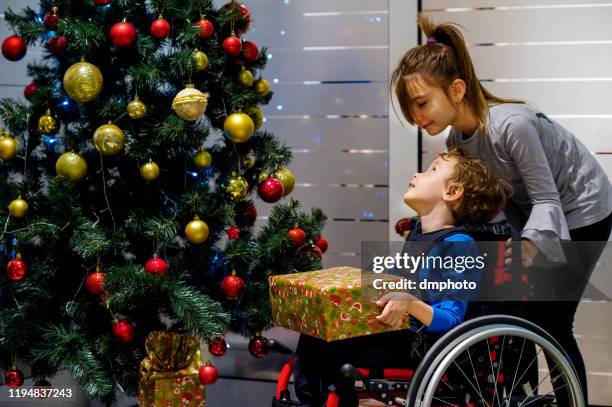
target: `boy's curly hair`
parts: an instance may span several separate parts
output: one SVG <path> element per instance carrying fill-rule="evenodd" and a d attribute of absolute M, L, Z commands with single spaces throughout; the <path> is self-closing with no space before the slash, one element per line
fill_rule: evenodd
<path fill-rule="evenodd" d="M 504 208 L 512 190 L 510 185 L 506 180 L 498 178 L 485 164 L 481 159 L 470 155 L 460 148 L 454 148 L 439 155 L 443 160 L 452 157 L 457 159 L 453 175 L 449 181 L 449 189 L 459 186 L 464 188 L 464 197 L 459 207 L 453 210 L 453 216 L 457 224 L 476 224 L 485 223 L 491 220 Z"/>

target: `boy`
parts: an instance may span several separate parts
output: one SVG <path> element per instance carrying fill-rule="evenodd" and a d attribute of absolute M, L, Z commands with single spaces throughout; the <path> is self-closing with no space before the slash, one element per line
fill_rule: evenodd
<path fill-rule="evenodd" d="M 498 180 L 480 159 L 469 156 L 459 149 L 454 149 L 437 157 L 425 172 L 415 174 L 404 197 L 404 202 L 416 211 L 420 219 L 416 229 L 410 233 L 405 250 L 409 243 L 420 241 L 437 241 L 439 236 L 445 236 L 426 255 L 431 256 L 454 257 L 461 256 L 478 256 L 479 252 L 475 242 L 469 234 L 456 229 L 458 225 L 469 224 L 473 225 L 487 223 L 503 208 L 510 193 L 510 186 L 504 181 Z M 306 335 L 301 335 L 296 352 L 298 357 L 295 368 L 295 390 L 300 401 L 314 407 L 324 405 L 327 387 L 332 383 L 338 385 L 337 392 L 340 397 L 340 406 L 357 406 L 358 402 L 352 388 L 342 385 L 348 382 L 340 376 L 340 366 L 345 363 L 374 368 L 411 366 L 410 343 L 413 333 L 404 330 L 343 340 L 329 343 Z M 405 292 L 396 292 L 385 295 L 376 304 L 383 309 L 377 319 L 390 327 L 400 327 L 405 314 L 410 314 L 411 321 L 416 320 L 433 333 L 444 333 L 462 322 L 467 308 L 467 301 L 448 299 L 450 292 L 429 292 L 428 302 L 424 302 Z M 479 277 L 478 270 L 465 269 L 465 274 L 452 270 L 434 266 L 429 268 L 420 267 L 419 278 L 431 281 L 462 278 L 470 273 Z M 449 242 L 465 242 L 459 246 Z"/>

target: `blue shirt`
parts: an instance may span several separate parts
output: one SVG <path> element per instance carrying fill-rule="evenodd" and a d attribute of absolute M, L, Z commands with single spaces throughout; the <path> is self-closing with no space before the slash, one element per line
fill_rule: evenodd
<path fill-rule="evenodd" d="M 457 296 L 453 296 L 452 290 L 436 291 L 429 291 L 428 303 L 433 309 L 433 315 L 432 322 L 426 331 L 434 333 L 444 333 L 461 323 L 464 319 L 468 304 L 468 300 L 457 300 Z M 431 257 L 436 256 L 447 257 L 468 256 L 475 257 L 480 256 L 480 252 L 473 238 L 466 234 L 458 233 L 447 237 L 431 249 L 426 255 Z M 452 281 L 475 281 L 478 285 L 483 271 L 475 266 L 466 268 L 461 273 L 451 268 L 443 268 L 434 267 L 430 268 L 422 267 L 419 271 L 420 282 L 426 279 L 430 282 L 435 281 L 445 282 L 450 279 Z M 451 242 L 466 242 L 461 244 L 455 244 Z"/>

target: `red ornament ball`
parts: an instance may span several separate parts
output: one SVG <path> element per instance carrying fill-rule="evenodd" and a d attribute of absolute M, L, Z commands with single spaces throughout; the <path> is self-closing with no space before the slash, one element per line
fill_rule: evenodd
<path fill-rule="evenodd" d="M 321 250 L 318 246 L 309 244 L 306 244 L 297 249 L 296 254 L 298 255 L 303 254 L 310 253 L 316 256 L 319 262 L 320 261 L 322 260 L 323 254 Z"/>
<path fill-rule="evenodd" d="M 18 281 L 24 278 L 27 270 L 27 266 L 19 253 L 16 258 L 9 261 L 7 265 L 7 270 L 8 278 L 14 281 Z"/>
<path fill-rule="evenodd" d="M 225 354 L 228 348 L 225 339 L 222 337 L 217 337 L 212 339 L 210 343 L 208 348 L 210 353 L 215 356 L 221 356 Z"/>
<path fill-rule="evenodd" d="M 259 358 L 264 358 L 269 352 L 266 346 L 267 342 L 267 339 L 261 336 L 257 335 L 250 339 L 248 346 L 248 349 L 252 356 Z"/>
<path fill-rule="evenodd" d="M 204 365 L 200 367 L 199 374 L 199 378 L 202 384 L 206 385 L 210 385 L 215 383 L 218 379 L 219 375 L 218 370 L 209 361 Z"/>
<path fill-rule="evenodd" d="M 121 341 L 125 343 L 129 343 L 133 341 L 135 333 L 133 325 L 127 320 L 122 320 L 115 323 L 112 328 L 113 334 L 116 337 Z"/>
<path fill-rule="evenodd" d="M 257 211 L 255 206 L 251 200 L 250 200 L 241 204 L 237 213 L 240 213 L 241 215 L 238 219 L 238 223 L 249 226 L 254 224 L 257 218 Z"/>
<path fill-rule="evenodd" d="M 24 377 L 22 372 L 15 368 L 11 370 L 10 370 L 5 373 L 4 378 L 5 384 L 9 387 L 13 388 L 18 387 L 22 385 L 24 381 Z"/>
<path fill-rule="evenodd" d="M 25 55 L 27 50 L 27 46 L 23 39 L 15 35 L 11 35 L 4 40 L 1 47 L 1 52 L 5 58 L 11 61 L 18 61 L 22 59 Z"/>
<path fill-rule="evenodd" d="M 235 274 L 235 272 L 231 272 L 233 273 L 224 277 L 221 283 L 221 289 L 228 299 L 235 299 L 239 297 L 242 293 L 245 287 L 245 283 L 243 279 Z"/>
<path fill-rule="evenodd" d="M 48 29 L 52 30 L 56 29 L 59 21 L 59 16 L 58 12 L 57 7 L 53 7 L 52 10 L 46 13 L 43 19 L 43 23 Z"/>
<path fill-rule="evenodd" d="M 260 198 L 264 201 L 268 203 L 272 203 L 276 202 L 282 198 L 284 193 L 284 188 L 282 183 L 278 179 L 274 178 L 268 178 L 258 185 L 258 194 Z"/>
<path fill-rule="evenodd" d="M 58 37 L 53 37 L 49 39 L 48 44 L 48 48 L 55 56 L 59 56 L 60 55 L 64 52 L 68 45 L 68 40 L 65 36 L 62 36 Z"/>
<path fill-rule="evenodd" d="M 150 28 L 150 32 L 153 37 L 160 40 L 165 38 L 169 35 L 171 31 L 171 27 L 169 22 L 161 17 L 160 16 L 157 20 L 153 21 Z"/>
<path fill-rule="evenodd" d="M 135 27 L 131 23 L 125 22 L 120 22 L 113 25 L 109 33 L 111 41 L 114 45 L 120 48 L 126 48 L 130 47 L 134 44 L 137 35 Z"/>
<path fill-rule="evenodd" d="M 226 230 L 229 240 L 235 240 L 239 238 L 240 233 L 240 229 L 235 226 L 237 225 L 233 225 L 232 227 Z"/>
<path fill-rule="evenodd" d="M 104 6 L 110 4 L 112 0 L 93 0 L 93 4 L 96 6 Z"/>
<path fill-rule="evenodd" d="M 152 274 L 159 275 L 167 273 L 168 269 L 168 265 L 166 261 L 160 258 L 155 255 L 155 256 L 147 261 L 145 265 L 145 271 Z"/>
<path fill-rule="evenodd" d="M 252 62 L 256 61 L 259 55 L 259 51 L 257 46 L 256 44 L 252 42 L 247 40 L 242 43 L 242 53 L 244 60 L 248 62 Z"/>
<path fill-rule="evenodd" d="M 320 236 L 316 238 L 313 243 L 320 249 L 322 253 L 325 253 L 327 251 L 328 247 L 328 242 L 324 237 Z"/>
<path fill-rule="evenodd" d="M 85 285 L 88 292 L 94 295 L 101 295 L 104 291 L 105 274 L 98 270 L 97 271 L 90 273 L 87 277 L 85 281 Z"/>
<path fill-rule="evenodd" d="M 239 54 L 241 50 L 241 42 L 239 38 L 235 36 L 228 36 L 223 42 L 223 47 L 225 51 L 228 55 L 235 56 Z"/>
<path fill-rule="evenodd" d="M 31 99 L 33 95 L 36 91 L 37 89 L 37 85 L 33 82 L 32 82 L 24 88 L 24 96 L 27 100 L 31 100 Z"/>
<path fill-rule="evenodd" d="M 296 227 L 290 229 L 287 235 L 287 236 L 296 246 L 300 246 L 303 245 L 306 241 L 306 235 L 304 231 L 300 228 L 296 226 Z"/>
<path fill-rule="evenodd" d="M 206 38 L 210 38 L 214 33 L 214 27 L 211 21 L 204 18 L 201 19 L 195 23 L 196 25 L 200 30 L 200 37 L 206 39 Z"/>

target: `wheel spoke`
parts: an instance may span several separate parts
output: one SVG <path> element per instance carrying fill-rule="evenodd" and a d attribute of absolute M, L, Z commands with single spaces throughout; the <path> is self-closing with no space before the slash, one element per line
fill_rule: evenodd
<path fill-rule="evenodd" d="M 491 370 L 491 375 L 495 375 L 493 364 L 491 357 L 491 352 L 489 343 L 488 339 L 485 339 L 487 346 L 488 354 Z M 494 386 L 493 393 L 493 397 L 491 401 L 491 406 L 494 406 L 495 399 L 497 398 L 498 403 L 501 407 L 500 399 L 499 401 L 499 395 L 496 388 Z"/>
<path fill-rule="evenodd" d="M 447 405 L 455 407 L 460 407 L 456 404 L 452 404 L 440 398 L 434 396 L 433 399 L 439 401 L 443 403 L 445 403 L 445 405 Z"/>
<path fill-rule="evenodd" d="M 537 359 L 542 350 L 541 349 L 541 348 L 539 349 L 536 355 L 529 364 L 525 370 L 511 390 L 510 395 L 516 386 L 518 386 L 521 380 L 529 370 L 529 369 L 534 362 L 535 361 L 537 361 Z"/>
<path fill-rule="evenodd" d="M 539 387 L 546 379 L 547 377 L 551 376 L 551 372 L 559 366 L 556 363 L 555 366 L 551 369 L 549 369 L 548 373 L 540 380 L 536 387 L 531 390 L 531 391 L 525 398 L 521 403 L 525 401 L 529 396 L 534 395 L 535 397 L 536 393 L 536 391 Z"/>
<path fill-rule="evenodd" d="M 505 341 L 505 336 L 504 334 L 502 342 L 502 346 L 499 359 L 498 362 L 498 366 L 497 373 L 494 378 L 494 389 L 495 393 L 497 396 L 497 400 L 500 407 L 501 407 L 501 403 L 499 399 L 499 391 L 498 393 L 497 388 L 499 373 L 501 368 Z"/>
<path fill-rule="evenodd" d="M 471 355 L 469 351 L 469 347 L 468 346 L 467 351 L 468 355 L 472 369 L 474 378 L 478 387 L 477 391 L 481 398 L 481 400 L 486 406 L 486 402 L 483 397 L 476 371 L 475 370 L 474 365 L 472 360 Z"/>
<path fill-rule="evenodd" d="M 528 403 L 522 404 L 518 404 L 519 407 L 522 407 L 527 406 L 532 403 L 538 400 L 539 400 L 547 395 L 551 394 L 549 393 L 547 394 L 541 395 L 533 400 L 529 401 Z M 555 389 L 553 389 L 553 397 L 554 395 L 554 391 L 562 389 L 562 388 L 567 386 L 567 384 L 565 384 Z"/>
<path fill-rule="evenodd" d="M 484 402 L 484 398 L 480 391 L 476 387 L 468 377 L 463 370 L 457 363 L 456 361 L 453 361 L 454 364 L 460 371 L 470 385 L 479 395 Z M 476 381 L 478 384 L 478 380 L 476 377 Z"/>
<path fill-rule="evenodd" d="M 526 342 L 526 338 L 523 338 L 523 342 L 521 347 L 521 351 L 520 351 L 518 363 L 513 376 L 513 381 L 511 387 L 511 389 L 509 395 L 501 401 L 506 401 L 506 398 L 511 401 L 511 396 L 513 391 L 515 387 L 515 383 L 517 375 L 518 375 L 518 371 L 523 354 L 525 342 Z"/>

